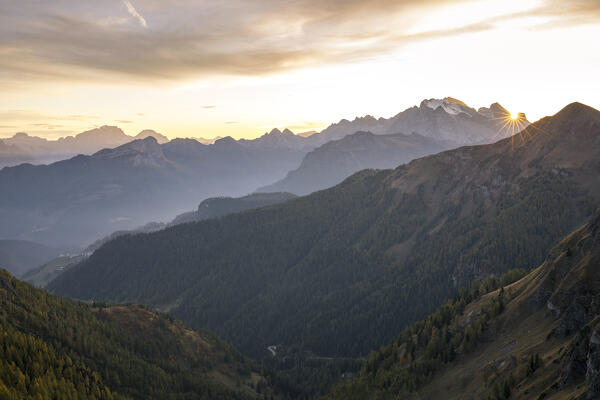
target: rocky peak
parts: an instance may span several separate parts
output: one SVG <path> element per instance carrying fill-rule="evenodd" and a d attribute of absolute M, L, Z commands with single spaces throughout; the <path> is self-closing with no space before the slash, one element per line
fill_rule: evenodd
<path fill-rule="evenodd" d="M 215 141 L 213 145 L 218 146 L 224 146 L 233 145 L 237 144 L 237 141 L 233 138 L 230 136 L 226 136 Z"/>
<path fill-rule="evenodd" d="M 122 138 L 127 136 L 121 129 L 116 126 L 112 126 L 104 125 L 104 126 L 83 132 L 77 135 L 76 134 L 76 138 L 90 138 L 95 137 L 116 138 Z"/>
<path fill-rule="evenodd" d="M 147 137 L 154 137 L 160 144 L 165 143 L 169 141 L 169 139 L 164 135 L 153 130 L 152 130 L 147 129 L 142 131 L 135 136 L 136 139 L 143 139 Z"/>
<path fill-rule="evenodd" d="M 166 163 L 167 161 L 160 145 L 154 137 L 150 136 L 143 139 L 137 139 L 113 149 L 105 149 L 96 153 L 91 157 L 98 159 L 128 159 L 135 166 L 160 166 Z"/>
<path fill-rule="evenodd" d="M 450 97 L 446 97 L 443 99 L 427 99 L 422 101 L 420 107 L 421 109 L 425 108 L 429 108 L 435 110 L 441 109 L 450 115 L 454 115 L 465 114 L 470 116 L 470 108 L 463 102 L 454 98 Z"/>

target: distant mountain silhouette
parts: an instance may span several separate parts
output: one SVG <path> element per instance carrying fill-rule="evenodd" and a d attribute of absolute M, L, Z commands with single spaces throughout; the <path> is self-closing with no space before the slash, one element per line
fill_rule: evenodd
<path fill-rule="evenodd" d="M 298 167 L 304 151 L 287 144 L 287 139 L 280 141 L 278 137 L 272 135 L 258 143 L 251 141 L 236 141 L 230 138 L 223 138 L 208 146 L 191 139 L 176 139 L 161 145 L 153 136 L 135 140 L 112 149 L 103 149 L 91 155 L 81 155 L 48 165 L 35 166 L 27 164 L 0 169 L 0 192 L 7 195 L 0 196 L 0 238 L 13 238 L 33 240 L 52 245 L 84 246 L 101 237 L 116 231 L 133 229 L 150 221 L 168 221 L 181 212 L 192 209 L 204 198 L 218 196 L 238 196 L 251 192 L 257 187 L 282 178 L 287 171 Z M 86 133 L 86 137 L 95 137 L 96 133 Z M 119 137 L 118 131 L 111 129 L 115 137 Z"/>
<path fill-rule="evenodd" d="M 115 126 L 103 126 L 72 136 L 64 137 L 57 140 L 49 140 L 34 136 L 30 136 L 26 133 L 22 132 L 15 134 L 12 138 L 1 139 L 5 144 L 14 146 L 14 151 L 24 155 L 23 162 L 28 162 L 34 164 L 45 164 L 69 158 L 79 154 L 89 155 L 105 148 L 113 148 L 129 142 L 135 139 L 142 139 L 152 135 L 161 143 L 165 143 L 169 140 L 166 136 L 151 130 L 144 130 L 134 137 L 126 135 L 121 129 Z M 0 144 L 0 167 L 18 165 L 9 158 L 9 154 L 3 152 Z"/>
<path fill-rule="evenodd" d="M 0 168 L 4 166 L 11 166 L 34 161 L 34 160 L 27 152 L 15 145 L 11 145 L 0 139 Z"/>
<path fill-rule="evenodd" d="M 369 132 L 359 132 L 330 142 L 308 153 L 304 158 L 299 168 L 292 171 L 283 179 L 271 185 L 258 189 L 258 192 L 270 192 L 285 191 L 300 195 L 308 194 L 314 191 L 323 189 L 336 185 L 357 171 L 370 168 L 383 169 L 392 168 L 423 156 L 436 153 L 453 147 L 452 144 L 414 133 L 410 135 L 399 134 L 391 135 L 375 135 Z"/>
<path fill-rule="evenodd" d="M 523 113 L 514 121 L 509 112 L 497 103 L 492 104 L 489 108 L 472 109 L 459 100 L 448 97 L 440 100 L 436 99 L 423 100 L 419 107 L 412 107 L 389 119 L 367 116 L 350 121 L 344 120 L 308 137 L 305 142 L 311 147 L 327 142 L 306 155 L 299 168 L 291 172 L 282 180 L 258 189 L 259 192 L 286 191 L 301 195 L 332 186 L 336 184 L 357 171 L 368 168 L 392 168 L 416 158 L 465 145 L 490 143 L 514 134 L 527 127 L 529 123 Z"/>
<path fill-rule="evenodd" d="M 419 106 L 412 107 L 388 119 L 382 118 L 377 119 L 371 116 L 357 118 L 352 121 L 344 119 L 309 137 L 311 143 L 318 145 L 337 139 L 359 131 L 367 131 L 377 134 L 393 134 L 402 133 L 408 135 L 416 133 L 422 136 L 453 143 L 457 146 L 464 145 L 491 143 L 514 134 L 523 129 L 530 124 L 523 113 L 517 121 L 511 122 L 509 112 L 498 103 L 494 103 L 488 108 L 473 109 L 461 101 L 450 97 L 442 99 L 433 99 L 423 100 Z"/>

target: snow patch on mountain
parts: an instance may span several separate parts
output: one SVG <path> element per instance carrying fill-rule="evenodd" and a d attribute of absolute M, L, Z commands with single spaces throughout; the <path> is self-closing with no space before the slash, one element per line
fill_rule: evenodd
<path fill-rule="evenodd" d="M 441 107 L 445 112 L 451 115 L 457 115 L 461 113 L 467 114 L 467 115 L 471 116 L 471 114 L 465 111 L 465 107 L 458 102 L 447 98 L 443 99 L 434 99 L 424 100 L 422 104 L 423 105 L 435 110 Z"/>

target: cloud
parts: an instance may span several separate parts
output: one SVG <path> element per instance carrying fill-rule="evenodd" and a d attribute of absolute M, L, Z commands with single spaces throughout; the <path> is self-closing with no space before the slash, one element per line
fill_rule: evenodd
<path fill-rule="evenodd" d="M 137 19 L 141 26 L 142 26 L 147 29 L 147 25 L 146 21 L 143 16 L 141 16 L 133 6 L 129 0 L 122 0 L 122 2 L 126 7 L 130 15 Z"/>
<path fill-rule="evenodd" d="M 82 2 L 75 0 L 55 0 L 51 2 L 22 0 L 0 4 L 0 89 L 15 86 L 15 82 L 64 81 L 148 83 L 168 83 L 201 79 L 218 75 L 262 75 L 302 68 L 359 61 L 387 55 L 408 44 L 489 30 L 506 20 L 537 16 L 548 18 L 547 27 L 600 22 L 600 2 L 585 0 L 546 0 L 537 8 L 515 13 L 507 9 L 504 15 L 482 16 L 478 21 L 448 29 L 418 29 L 421 17 L 441 6 L 449 6 L 469 0 L 303 0 L 223 0 L 216 2 L 201 2 L 190 0 L 135 0 L 137 4 L 152 23 L 152 29 L 139 29 L 139 25 L 148 28 L 146 21 L 129 0 L 108 0 L 104 2 Z M 135 21 L 123 21 L 123 4 Z"/>
<path fill-rule="evenodd" d="M 240 122 L 238 121 L 227 121 L 223 123 L 227 124 L 237 124 Z"/>
<path fill-rule="evenodd" d="M 44 127 L 49 130 L 53 130 L 58 128 L 62 128 L 65 126 L 58 124 L 39 123 L 35 123 L 33 124 L 29 124 L 29 126 L 38 127 Z"/>
<path fill-rule="evenodd" d="M 133 121 L 129 120 L 115 120 L 115 122 L 120 123 L 126 124 L 133 123 Z"/>
<path fill-rule="evenodd" d="M 10 110 L 0 110 L 0 120 L 5 121 L 17 121 L 23 123 L 28 123 L 31 121 L 36 123 L 40 120 L 65 121 L 85 121 L 99 118 L 98 116 L 86 115 L 55 115 L 42 112 L 35 110 L 12 109 Z"/>
<path fill-rule="evenodd" d="M 201 108 L 206 109 L 212 109 L 217 107 L 214 105 L 204 105 L 206 106 L 201 106 Z"/>

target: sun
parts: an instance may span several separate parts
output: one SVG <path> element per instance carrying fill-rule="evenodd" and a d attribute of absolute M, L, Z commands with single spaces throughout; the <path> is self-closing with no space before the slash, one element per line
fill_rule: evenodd
<path fill-rule="evenodd" d="M 510 115 L 510 120 L 511 118 L 514 122 L 515 121 L 519 119 L 519 113 L 517 112 L 511 112 Z"/>

